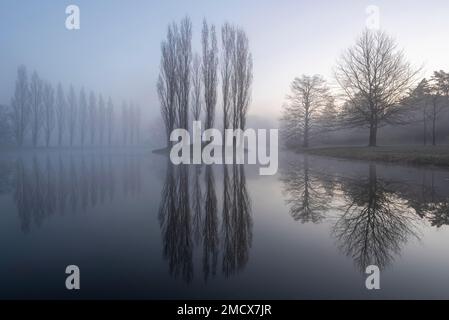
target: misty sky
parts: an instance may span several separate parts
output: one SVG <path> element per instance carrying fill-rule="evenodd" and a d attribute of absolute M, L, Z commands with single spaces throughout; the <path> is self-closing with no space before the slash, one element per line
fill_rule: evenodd
<path fill-rule="evenodd" d="M 396 38 L 411 62 L 417 66 L 424 66 L 424 75 L 428 75 L 435 69 L 449 70 L 449 0 L 421 1 L 400 0 L 390 1 L 313 1 L 259 0 L 219 1 L 215 0 L 193 1 L 90 0 L 66 1 L 44 0 L 35 1 L 13 0 L 0 0 L 0 104 L 8 104 L 13 91 L 17 66 L 24 63 L 30 71 L 36 69 L 42 77 L 55 83 L 60 80 L 66 88 L 71 82 L 78 89 L 82 86 L 111 97 L 117 102 L 124 98 L 134 100 L 150 113 L 159 115 L 159 107 L 155 88 L 160 60 L 160 42 L 165 36 L 167 24 L 186 15 L 191 17 L 193 24 L 195 52 L 199 49 L 200 30 L 203 17 L 219 26 L 226 21 L 240 25 L 245 29 L 249 37 L 254 60 L 254 73 L 253 96 L 249 114 L 277 118 L 292 79 L 297 75 L 319 73 L 332 80 L 332 69 L 340 53 L 353 43 L 357 35 L 363 30 L 367 16 L 365 10 L 368 5 L 380 6 L 380 27 Z M 70 4 L 79 5 L 81 13 L 81 30 L 71 32 L 65 28 L 65 7 Z"/>

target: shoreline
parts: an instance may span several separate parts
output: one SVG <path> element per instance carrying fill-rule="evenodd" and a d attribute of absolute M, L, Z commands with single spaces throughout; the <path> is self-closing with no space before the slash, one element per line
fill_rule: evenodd
<path fill-rule="evenodd" d="M 345 147 L 342 146 L 338 147 L 321 147 L 297 150 L 296 152 L 319 156 L 353 160 L 372 161 L 410 165 L 427 166 L 449 167 L 449 146 L 389 146 L 367 147 Z"/>

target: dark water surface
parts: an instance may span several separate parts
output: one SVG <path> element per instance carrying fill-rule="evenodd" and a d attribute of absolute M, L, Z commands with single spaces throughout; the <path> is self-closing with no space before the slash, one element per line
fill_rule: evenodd
<path fill-rule="evenodd" d="M 422 168 L 328 159 L 281 153 L 279 173 L 273 176 L 259 176 L 257 166 L 170 166 L 165 157 L 144 151 L 54 152 L 4 153 L 0 156 L 0 298 L 279 298 L 449 298 L 449 170 Z M 65 267 L 71 264 L 79 266 L 81 273 L 81 291 L 68 291 L 65 287 Z M 381 289 L 368 291 L 365 287 L 365 267 L 375 263 L 381 270 Z"/>

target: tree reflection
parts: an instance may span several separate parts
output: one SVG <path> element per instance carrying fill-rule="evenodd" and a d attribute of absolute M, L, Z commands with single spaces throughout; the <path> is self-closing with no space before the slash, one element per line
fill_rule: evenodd
<path fill-rule="evenodd" d="M 163 251 L 164 257 L 169 261 L 169 270 L 170 274 L 176 277 L 181 276 L 185 281 L 190 282 L 193 276 L 192 249 L 192 244 L 190 231 L 191 229 L 191 222 L 189 205 L 188 184 L 188 172 L 186 166 L 179 166 L 175 168 L 170 162 L 167 162 L 167 167 L 165 181 L 162 192 L 162 198 L 159 209 L 159 218 L 162 230 L 163 244 Z"/>
<path fill-rule="evenodd" d="M 205 186 L 206 184 L 205 201 L 204 223 L 203 232 L 203 269 L 204 279 L 207 280 L 210 275 L 214 276 L 216 274 L 216 270 L 218 255 L 218 228 L 217 205 L 217 200 L 215 188 L 215 179 L 212 166 L 206 166 L 205 175 Z"/>
<path fill-rule="evenodd" d="M 435 184 L 435 173 L 433 169 L 430 174 L 430 183 L 426 183 L 426 179 L 423 179 L 422 189 L 426 190 L 426 194 L 425 194 L 427 201 L 423 201 L 420 207 L 420 211 L 422 216 L 426 217 L 432 225 L 438 228 L 444 225 L 449 225 L 449 197 L 448 197 L 440 192 Z"/>
<path fill-rule="evenodd" d="M 201 167 L 191 167 L 193 183 L 191 192 L 188 191 L 189 179 L 187 166 L 174 166 L 168 163 L 159 211 L 164 249 L 164 257 L 169 261 L 169 271 L 172 276 L 177 277 L 181 275 L 184 280 L 188 282 L 192 280 L 193 274 L 193 249 L 195 245 L 201 248 L 201 256 L 202 274 L 205 281 L 216 275 L 220 253 L 222 249 L 222 271 L 225 276 L 229 276 L 243 269 L 248 260 L 252 236 L 252 224 L 250 199 L 246 187 L 246 179 L 243 165 L 223 166 L 223 185 L 221 233 L 219 231 L 220 220 L 218 215 L 219 209 L 219 199 L 217 195 L 217 186 L 214 166 L 205 166 L 203 171 L 204 175 L 203 184 L 200 183 Z M 190 202 L 189 194 L 192 198 Z"/>
<path fill-rule="evenodd" d="M 327 204 L 333 193 L 332 182 L 324 183 L 325 179 L 314 173 L 309 169 L 309 161 L 306 155 L 302 161 L 298 160 L 288 164 L 285 170 L 283 170 L 281 180 L 284 185 L 283 191 L 287 198 L 286 203 L 289 207 L 290 213 L 294 220 L 298 220 L 302 223 L 312 222 L 317 224 L 323 220 L 328 209 L 329 209 Z"/>
<path fill-rule="evenodd" d="M 353 258 L 357 266 L 363 271 L 369 265 L 373 264 L 382 269 L 389 264 L 400 251 L 402 246 L 407 242 L 410 237 L 417 237 L 414 225 L 417 217 L 407 204 L 405 200 L 397 196 L 394 191 L 388 190 L 388 182 L 377 178 L 377 173 L 375 164 L 370 164 L 368 179 L 345 181 L 341 184 L 346 200 L 346 209 L 339 217 L 333 228 L 333 233 L 337 239 L 341 248 L 345 253 Z"/>
<path fill-rule="evenodd" d="M 201 185 L 200 180 L 201 170 L 201 166 L 195 166 L 193 176 L 194 183 L 193 181 L 192 196 L 192 203 L 194 236 L 193 235 L 195 242 L 198 246 L 201 240 L 202 234 L 201 230 L 203 221 L 203 197 Z"/>
<path fill-rule="evenodd" d="M 251 201 L 248 194 L 246 186 L 246 177 L 243 165 L 232 165 L 232 182 L 230 179 L 227 166 L 224 166 L 224 185 L 223 208 L 223 224 L 222 228 L 223 240 L 223 257 L 222 270 L 225 275 L 229 276 L 243 269 L 247 262 L 249 257 L 249 250 L 251 246 L 252 236 Z"/>
<path fill-rule="evenodd" d="M 2 160 L 4 161 L 0 161 L 0 195 L 5 194 L 7 194 L 13 192 L 14 188 L 14 174 L 13 176 L 14 168 L 15 164 L 14 161 L 6 160 Z"/>
<path fill-rule="evenodd" d="M 352 178 L 347 174 L 339 175 L 335 172 L 328 174 L 321 170 L 312 171 L 309 167 L 309 160 L 306 155 L 303 161 L 289 162 L 281 177 L 290 212 L 293 218 L 303 223 L 307 222 L 318 223 L 326 221 L 331 224 L 332 235 L 337 239 L 338 246 L 344 253 L 352 258 L 360 270 L 364 271 L 367 265 L 374 264 L 383 268 L 393 261 L 395 256 L 399 254 L 406 242 L 412 238 L 418 238 L 417 223 L 420 218 L 426 218 L 434 226 L 439 226 L 448 223 L 449 204 L 445 197 L 438 197 L 432 182 L 430 186 L 424 183 L 418 188 L 405 181 L 395 182 L 388 179 L 378 177 L 376 165 L 370 163 L 367 176 Z M 421 197 L 416 196 L 419 189 L 423 193 Z"/>
<path fill-rule="evenodd" d="M 106 202 L 108 194 L 109 202 L 114 199 L 115 178 L 114 167 L 111 161 L 106 162 L 104 156 L 95 154 L 90 155 L 80 154 L 71 154 L 66 157 L 61 154 L 55 157 L 48 155 L 42 156 L 34 155 L 29 158 L 18 157 L 15 163 L 15 167 L 12 173 L 11 185 L 13 186 L 13 197 L 17 210 L 22 231 L 29 232 L 33 224 L 38 227 L 49 217 L 56 213 L 63 214 L 68 211 L 73 213 L 84 212 Z M 127 182 L 123 182 L 124 189 L 132 191 L 125 192 L 134 195 L 140 193 L 141 178 L 139 161 L 125 156 L 123 160 L 126 164 Z"/>

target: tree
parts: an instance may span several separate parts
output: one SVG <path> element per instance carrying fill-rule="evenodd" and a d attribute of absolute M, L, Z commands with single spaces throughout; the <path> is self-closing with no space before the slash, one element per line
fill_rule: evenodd
<path fill-rule="evenodd" d="M 230 127 L 231 115 L 231 83 L 233 72 L 233 61 L 234 56 L 236 31 L 234 27 L 227 23 L 225 23 L 221 30 L 222 48 L 221 72 L 222 84 L 222 96 L 223 118 L 223 130 L 224 130 Z"/>
<path fill-rule="evenodd" d="M 284 106 L 284 113 L 282 119 L 286 125 L 287 129 L 293 131 L 298 131 L 299 135 L 302 139 L 302 147 L 305 148 L 309 147 L 311 135 L 315 133 L 318 124 L 320 119 L 323 115 L 323 110 L 329 107 L 330 99 L 329 89 L 324 79 L 319 75 L 309 76 L 303 75 L 299 78 L 295 78 L 291 85 L 291 93 L 287 97 L 288 102 Z"/>
<path fill-rule="evenodd" d="M 0 105 L 0 145 L 10 143 L 10 141 L 12 137 L 10 117 L 11 115 L 9 112 L 9 106 Z"/>
<path fill-rule="evenodd" d="M 30 94 L 27 73 L 26 67 L 22 65 L 18 67 L 17 74 L 17 79 L 15 85 L 15 91 L 11 103 L 12 112 L 11 116 L 13 133 L 16 141 L 19 146 L 23 146 L 26 131 L 29 123 L 30 117 Z"/>
<path fill-rule="evenodd" d="M 103 146 L 103 141 L 105 130 L 106 111 L 106 107 L 105 102 L 101 94 L 100 94 L 98 102 L 98 119 L 97 123 L 99 131 L 99 144 Z"/>
<path fill-rule="evenodd" d="M 54 129 L 55 125 L 55 101 L 54 90 L 51 84 L 48 81 L 44 86 L 43 99 L 44 111 L 45 115 L 44 122 L 44 127 L 46 146 L 49 147 L 52 133 Z"/>
<path fill-rule="evenodd" d="M 86 133 L 87 132 L 88 122 L 88 106 L 86 94 L 84 88 L 82 88 L 80 92 L 79 99 L 79 120 L 80 138 L 80 142 L 82 146 L 84 146 Z"/>
<path fill-rule="evenodd" d="M 177 88 L 176 92 L 178 101 L 177 106 L 178 108 L 177 113 L 178 117 L 177 122 L 179 128 L 188 129 L 188 121 L 191 79 L 190 75 L 191 71 L 192 51 L 191 47 L 192 31 L 192 25 L 190 19 L 187 17 L 181 21 L 179 31 L 177 38 L 176 51 L 177 55 L 176 68 Z"/>
<path fill-rule="evenodd" d="M 386 124 L 402 124 L 405 108 L 400 102 L 413 83 L 414 78 L 417 73 L 405 59 L 403 53 L 398 49 L 395 41 L 383 32 L 379 31 L 365 30 L 356 42 L 356 44 L 345 52 L 337 63 L 335 77 L 345 96 L 348 107 L 343 118 L 345 126 L 369 126 L 369 146 L 377 146 L 377 131 L 380 126 Z"/>
<path fill-rule="evenodd" d="M 424 78 L 419 83 L 415 89 L 411 92 L 410 97 L 410 102 L 418 112 L 422 115 L 421 119 L 423 123 L 423 144 L 427 146 L 427 123 L 429 116 L 428 106 L 431 101 L 431 94 L 429 82 L 428 80 Z"/>
<path fill-rule="evenodd" d="M 107 109 L 107 119 L 106 123 L 107 125 L 108 143 L 110 147 L 112 144 L 113 127 L 114 121 L 114 112 L 113 114 L 114 108 L 111 97 L 108 98 Z"/>
<path fill-rule="evenodd" d="M 432 131 L 432 145 L 435 146 L 437 138 L 437 118 L 440 113 L 448 106 L 449 92 L 449 74 L 442 71 L 435 71 L 431 79 L 430 84 L 431 104 L 432 108 L 431 109 Z"/>
<path fill-rule="evenodd" d="M 138 144 L 140 143 L 141 135 L 141 110 L 140 105 L 136 105 L 134 113 L 135 119 L 134 123 L 135 131 L 135 143 Z"/>
<path fill-rule="evenodd" d="M 217 43 L 214 25 L 209 26 L 206 21 L 203 21 L 202 38 L 202 49 L 203 53 L 202 60 L 203 58 L 202 68 L 204 95 L 204 103 L 206 117 L 205 120 L 205 128 L 208 129 L 213 127 L 215 116 L 215 110 L 217 98 L 217 83 L 218 85 L 217 68 L 218 64 Z"/>
<path fill-rule="evenodd" d="M 58 144 L 60 148 L 62 145 L 62 141 L 65 127 L 66 119 L 66 103 L 65 96 L 61 83 L 59 83 L 57 88 L 56 109 L 57 124 L 58 136 Z"/>
<path fill-rule="evenodd" d="M 192 69 L 192 101 L 191 106 L 193 119 L 196 121 L 201 121 L 200 115 L 201 117 L 202 102 L 201 97 L 202 99 L 202 93 L 201 70 L 201 62 L 199 54 L 195 54 L 193 58 Z"/>
<path fill-rule="evenodd" d="M 176 119 L 176 89 L 177 85 L 176 76 L 176 40 L 177 26 L 174 24 L 168 27 L 166 42 L 164 40 L 161 45 L 161 52 L 162 52 L 160 72 L 157 87 L 158 94 L 161 105 L 161 112 L 166 130 L 167 146 L 171 145 L 169 140 L 170 134 L 174 128 Z M 122 106 L 122 113 L 125 111 L 124 106 Z"/>
<path fill-rule="evenodd" d="M 74 141 L 76 132 L 77 117 L 78 113 L 77 100 L 76 96 L 75 91 L 72 85 L 70 87 L 69 94 L 67 98 L 68 106 L 68 114 L 69 134 L 69 138 L 70 146 L 73 146 Z"/>
<path fill-rule="evenodd" d="M 91 145 L 94 145 L 95 141 L 96 128 L 97 114 L 96 98 L 95 94 L 91 91 L 90 93 L 89 100 L 89 125 L 90 139 Z"/>
<path fill-rule="evenodd" d="M 38 75 L 37 72 L 33 72 L 31 80 L 30 88 L 31 104 L 31 108 L 32 124 L 31 122 L 32 140 L 33 146 L 36 147 L 39 141 L 39 137 L 43 122 L 43 82 Z"/>
<path fill-rule="evenodd" d="M 246 125 L 246 117 L 250 102 L 251 96 L 251 87 L 253 78 L 252 69 L 253 68 L 252 61 L 252 56 L 249 50 L 249 42 L 245 32 L 241 29 L 237 29 L 236 34 L 232 64 L 233 73 L 231 77 L 231 88 L 233 111 L 233 128 L 238 128 L 244 130 Z"/>
<path fill-rule="evenodd" d="M 176 24 L 168 25 L 167 35 L 166 40 L 161 43 L 161 54 L 162 52 L 160 70 L 157 85 L 157 90 L 159 99 L 162 118 L 165 125 L 166 137 L 166 142 L 167 148 L 170 144 L 169 136 L 174 128 L 176 119 L 176 89 L 177 85 L 176 74 L 176 49 L 177 43 L 176 38 L 177 28 Z M 122 115 L 124 112 L 124 106 L 122 106 Z"/>
<path fill-rule="evenodd" d="M 124 101 L 122 104 L 122 116 L 121 121 L 122 129 L 123 141 L 123 145 L 127 145 L 128 144 L 129 132 L 129 128 L 128 124 L 129 120 L 129 111 L 127 103 Z"/>

